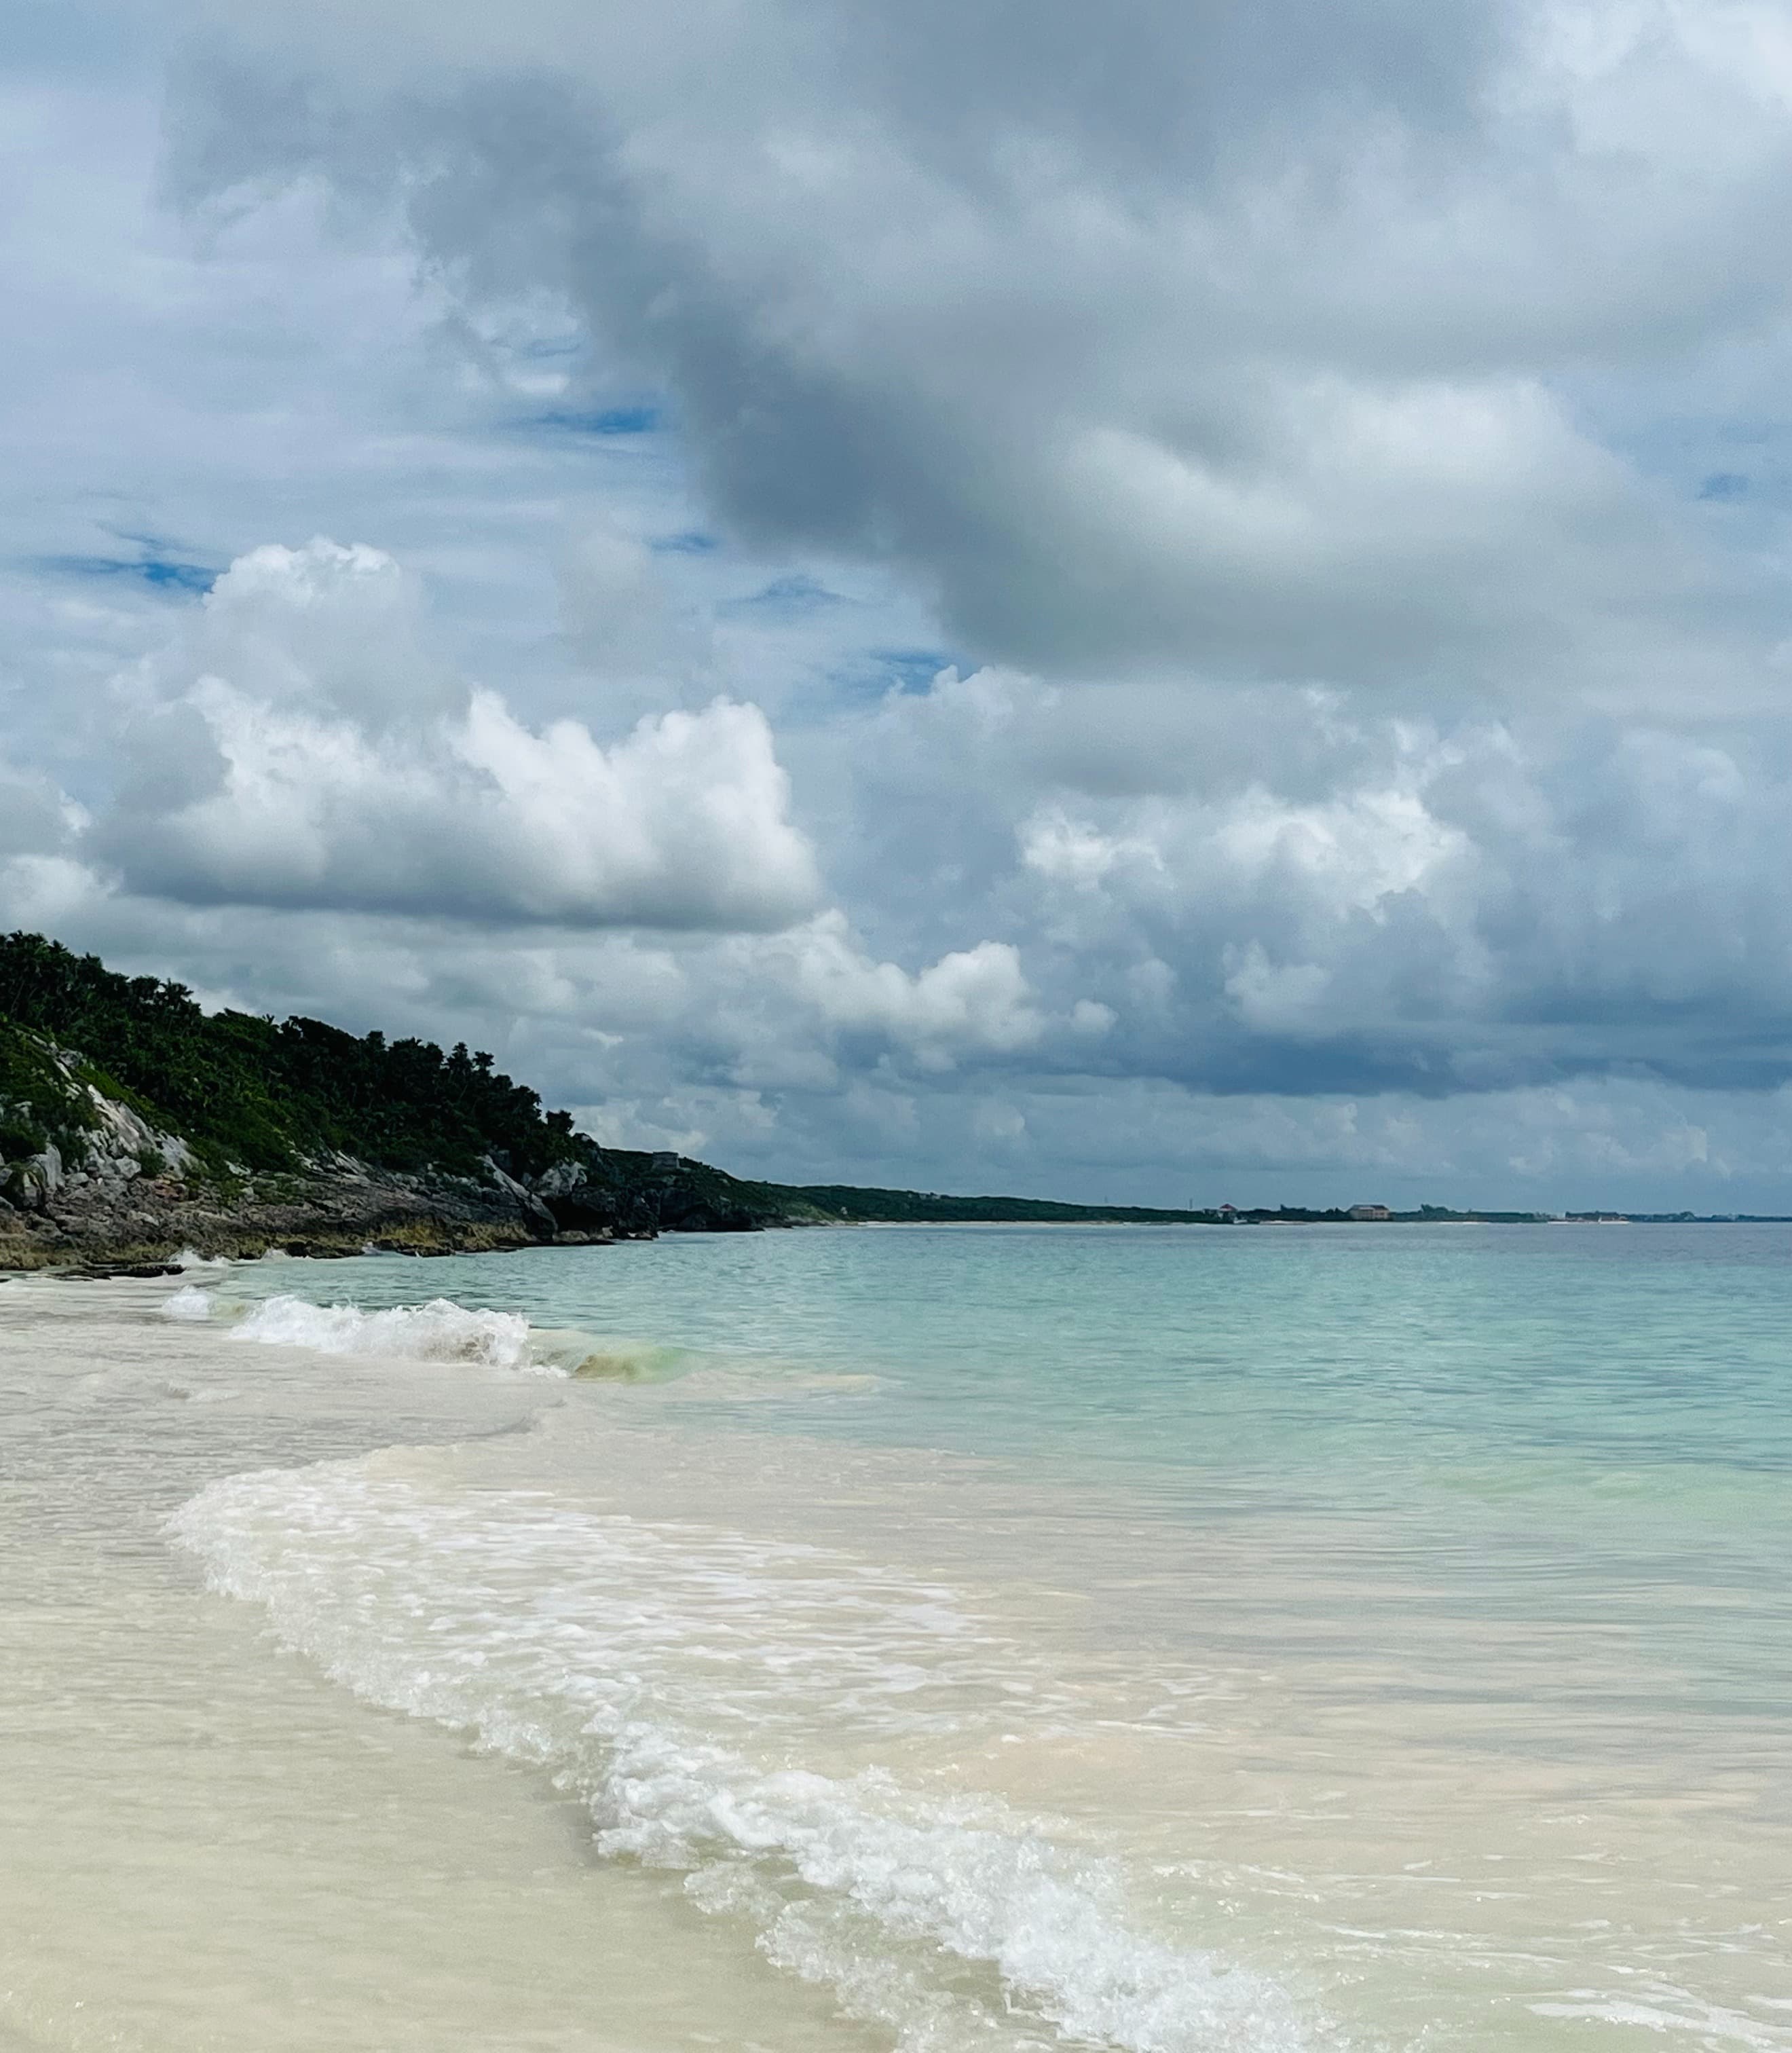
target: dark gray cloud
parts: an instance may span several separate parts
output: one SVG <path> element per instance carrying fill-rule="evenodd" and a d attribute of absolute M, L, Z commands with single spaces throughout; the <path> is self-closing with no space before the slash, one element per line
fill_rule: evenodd
<path fill-rule="evenodd" d="M 1214 677 L 1308 677 L 1429 693 L 1441 673 L 1499 692 L 1584 688 L 1671 669 L 1710 567 L 1689 525 L 1598 434 L 1559 382 L 1588 366 L 1650 365 L 1783 320 L 1787 296 L 1770 230 L 1792 198 L 1781 108 L 1762 93 L 1747 22 L 1699 30 L 1667 12 L 1547 6 L 1120 7 L 1093 32 L 1082 10 L 999 7 L 876 11 L 814 0 L 753 10 L 581 8 L 531 0 L 488 31 L 461 9 L 327 8 L 300 45 L 265 24 L 195 71 L 182 114 L 189 193 L 310 175 L 353 194 L 402 192 L 422 249 L 475 294 L 563 294 L 606 349 L 668 387 L 710 498 L 739 533 L 763 544 L 853 552 L 902 566 L 936 591 L 951 634 L 974 653 L 1061 674 L 1167 666 Z"/>

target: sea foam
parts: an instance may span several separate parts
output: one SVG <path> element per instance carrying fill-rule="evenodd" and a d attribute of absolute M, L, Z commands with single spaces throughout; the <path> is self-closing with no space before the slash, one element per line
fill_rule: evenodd
<path fill-rule="evenodd" d="M 368 1311 L 348 1305 L 320 1305 L 284 1293 L 241 1310 L 221 1305 L 214 1294 L 187 1285 L 166 1299 L 160 1309 L 164 1317 L 198 1323 L 235 1312 L 229 1330 L 233 1339 L 309 1349 L 331 1355 L 361 1355 L 447 1363 L 464 1362 L 499 1368 L 559 1376 L 567 1372 L 567 1366 L 552 1358 L 552 1343 L 539 1350 L 528 1320 L 518 1314 L 463 1306 L 443 1297 L 422 1305 Z"/>
<path fill-rule="evenodd" d="M 1287 2053 L 1336 2042 L 1302 2020 L 1279 1984 L 1151 1931 L 1120 1862 L 992 1796 L 938 1793 L 865 1764 L 905 1743 L 986 1734 L 1025 1714 L 1035 1678 L 1010 1669 L 1012 1650 L 946 1592 L 825 1551 L 591 1513 L 533 1492 L 471 1492 L 409 1480 L 417 1454 L 398 1449 L 363 1461 L 233 1478 L 206 1489 L 171 1521 L 174 1536 L 203 1560 L 212 1588 L 266 1606 L 278 1636 L 368 1701 L 473 1732 L 484 1746 L 543 1767 L 588 1808 L 601 1853 L 685 1871 L 687 1894 L 703 1910 L 748 1918 L 768 1959 L 833 1991 L 849 2012 L 892 2030 L 904 2053 L 1035 2047 L 1060 2039 L 1142 2053 Z"/>

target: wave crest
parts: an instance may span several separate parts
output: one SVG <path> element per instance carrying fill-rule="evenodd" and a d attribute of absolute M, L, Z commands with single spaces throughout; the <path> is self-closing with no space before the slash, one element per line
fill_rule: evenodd
<path fill-rule="evenodd" d="M 371 1313 L 348 1305 L 324 1306 L 282 1293 L 256 1305 L 233 1329 L 237 1339 L 309 1348 L 331 1355 L 371 1355 L 428 1361 L 469 1363 L 504 1369 L 561 1372 L 532 1357 L 530 1323 L 520 1314 L 465 1307 L 445 1297 Z"/>
<path fill-rule="evenodd" d="M 162 1316 L 180 1322 L 205 1323 L 222 1309 L 232 1318 L 231 1337 L 235 1340 L 305 1348 L 330 1355 L 361 1355 L 443 1363 L 465 1363 L 502 1369 L 560 1376 L 568 1373 L 568 1366 L 553 1357 L 566 1349 L 554 1344 L 555 1337 L 538 1335 L 521 1314 L 467 1307 L 440 1297 L 420 1305 L 367 1311 L 351 1305 L 320 1305 L 284 1293 L 247 1307 L 221 1307 L 214 1293 L 189 1285 L 172 1293 L 160 1306 Z"/>

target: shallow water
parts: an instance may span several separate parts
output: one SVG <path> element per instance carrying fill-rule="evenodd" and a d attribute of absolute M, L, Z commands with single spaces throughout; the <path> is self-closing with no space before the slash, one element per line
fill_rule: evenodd
<path fill-rule="evenodd" d="M 2 1288 L 9 1493 L 5 1725 L 0 2019 L 42 2045 L 1052 2047 L 1194 2049 L 1792 2047 L 1790 1277 L 1782 1228 L 908 1230 L 762 1235 L 447 1261 L 275 1262 L 194 1274 L 167 1317 L 167 1290 L 32 1282 Z"/>

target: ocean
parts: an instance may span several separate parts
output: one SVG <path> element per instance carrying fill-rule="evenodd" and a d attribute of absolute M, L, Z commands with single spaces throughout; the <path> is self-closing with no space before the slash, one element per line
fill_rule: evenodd
<path fill-rule="evenodd" d="M 0 2047 L 193 2053 L 275 2049 L 975 2053 L 1617 2053 L 1631 2048 L 1792 2048 L 1792 1232 L 1775 1226 L 942 1228 L 792 1231 L 468 1258 L 196 1266 L 171 1282 L 0 1284 Z"/>

